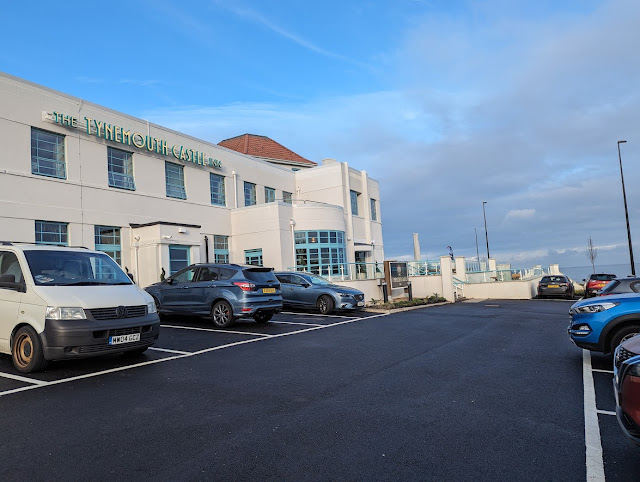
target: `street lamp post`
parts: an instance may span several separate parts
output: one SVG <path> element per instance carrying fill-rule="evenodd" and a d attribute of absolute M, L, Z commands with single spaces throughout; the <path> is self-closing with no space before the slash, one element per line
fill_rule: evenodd
<path fill-rule="evenodd" d="M 628 238 L 629 254 L 630 258 L 631 270 L 631 274 L 635 277 L 635 269 L 631 238 L 627 205 L 626 195 L 625 188 L 621 157 L 620 144 L 628 142 L 625 140 L 618 140 L 617 143 L 621 176 L 622 190 L 625 210 L 626 226 Z"/>
<path fill-rule="evenodd" d="M 485 233 L 486 242 L 487 250 L 487 263 L 489 262 L 490 256 L 488 238 L 486 216 L 485 205 L 488 203 L 485 201 L 483 201 L 483 213 L 484 217 Z"/>

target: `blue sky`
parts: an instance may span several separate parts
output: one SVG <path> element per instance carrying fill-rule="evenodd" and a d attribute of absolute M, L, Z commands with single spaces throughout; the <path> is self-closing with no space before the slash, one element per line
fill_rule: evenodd
<path fill-rule="evenodd" d="M 635 0 L 520 1 L 516 0 L 450 1 L 423 0 L 314 2 L 286 0 L 241 1 L 135 1 L 42 3 L 39 9 L 30 2 L 3 2 L 0 7 L 3 23 L 0 71 L 214 142 L 247 132 L 268 136 L 316 163 L 329 156 L 366 171 L 380 181 L 386 258 L 400 258 L 412 255 L 412 232 L 419 233 L 424 257 L 445 255 L 450 244 L 456 255 L 476 256 L 475 229 L 477 229 L 481 255 L 485 249 L 482 201 L 486 201 L 491 256 L 519 267 L 556 262 L 564 266 L 589 265 L 585 252 L 589 235 L 598 249 L 596 264 L 627 263 L 628 253 L 616 140 L 628 140 L 622 147 L 632 236 L 640 235 L 640 193 L 636 188 L 640 172 L 640 71 L 636 51 L 640 41 L 640 3 Z"/>

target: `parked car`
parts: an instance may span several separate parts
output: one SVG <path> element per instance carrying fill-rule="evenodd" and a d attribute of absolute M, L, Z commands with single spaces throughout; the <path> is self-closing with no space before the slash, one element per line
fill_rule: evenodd
<path fill-rule="evenodd" d="M 634 336 L 620 344 L 615 353 L 614 362 L 614 393 L 616 401 L 616 415 L 620 426 L 625 434 L 633 443 L 640 445 L 640 336 Z"/>
<path fill-rule="evenodd" d="M 364 293 L 356 289 L 335 284 L 328 280 L 317 275 L 305 272 L 277 272 L 276 275 L 282 286 L 283 303 L 290 306 L 316 309 L 322 314 L 329 314 L 335 310 L 358 310 L 364 308 Z"/>
<path fill-rule="evenodd" d="M 626 278 L 616 278 L 608 283 L 605 287 L 596 293 L 599 296 L 603 296 L 616 294 L 629 293 L 640 293 L 640 278 L 636 277 L 630 277 Z"/>
<path fill-rule="evenodd" d="M 155 300 L 159 314 L 181 314 L 201 316 L 209 316 L 216 327 L 225 328 L 239 318 L 253 317 L 256 322 L 263 323 L 270 321 L 274 314 L 282 310 L 282 300 L 280 284 L 271 268 L 233 264 L 195 264 L 183 269 L 163 281 L 144 288 Z"/>
<path fill-rule="evenodd" d="M 570 310 L 570 321 L 568 332 L 571 339 L 577 346 L 593 351 L 608 353 L 613 353 L 620 343 L 640 332 L 640 297 L 636 294 L 618 294 L 614 295 L 580 300 L 573 304 Z"/>
<path fill-rule="evenodd" d="M 585 283 L 585 290 L 584 297 L 586 298 L 595 296 L 598 291 L 602 289 L 612 280 L 616 278 L 616 275 L 612 274 L 591 274 L 587 280 L 583 280 Z"/>
<path fill-rule="evenodd" d="M 574 289 L 572 281 L 567 277 L 563 275 L 550 275 L 542 277 L 538 285 L 538 298 L 551 297 L 549 296 L 558 297 L 563 297 L 567 299 L 572 299 L 574 296 Z"/>
<path fill-rule="evenodd" d="M 159 319 L 153 299 L 143 290 L 136 286 L 117 264 L 105 253 L 84 249 L 42 245 L 31 245 L 0 242 L 0 353 L 11 354 L 14 367 L 20 372 L 29 373 L 44 369 L 49 361 L 89 357 L 117 352 L 142 353 L 157 340 L 159 333 Z"/>

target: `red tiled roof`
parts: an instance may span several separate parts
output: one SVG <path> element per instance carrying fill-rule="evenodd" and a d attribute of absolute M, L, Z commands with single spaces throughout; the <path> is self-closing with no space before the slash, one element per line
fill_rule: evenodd
<path fill-rule="evenodd" d="M 287 148 L 267 137 L 251 134 L 246 134 L 220 141 L 218 145 L 241 153 L 256 157 L 275 160 L 288 161 L 304 164 L 313 165 L 317 165 L 317 163 L 304 158 Z"/>

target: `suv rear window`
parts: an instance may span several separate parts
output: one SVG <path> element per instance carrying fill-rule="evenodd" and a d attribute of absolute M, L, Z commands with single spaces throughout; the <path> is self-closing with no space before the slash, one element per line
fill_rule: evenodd
<path fill-rule="evenodd" d="M 248 269 L 244 269 L 243 272 L 245 278 L 252 281 L 265 283 L 266 282 L 277 282 L 276 276 L 271 268 L 252 268 Z"/>
<path fill-rule="evenodd" d="M 594 274 L 590 275 L 590 280 L 601 281 L 610 281 L 616 278 L 616 275 L 610 274 Z"/>

